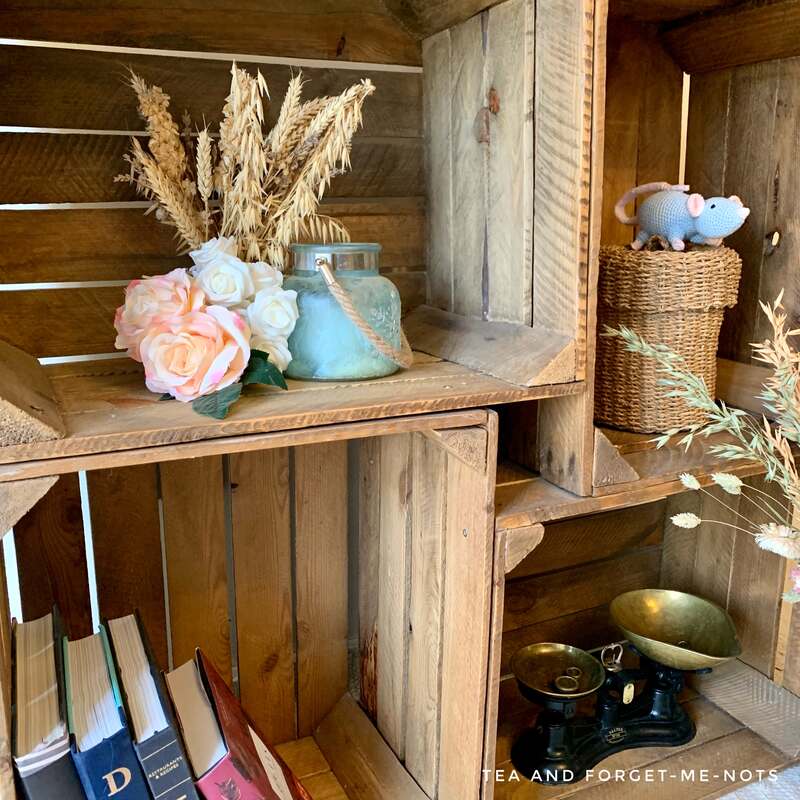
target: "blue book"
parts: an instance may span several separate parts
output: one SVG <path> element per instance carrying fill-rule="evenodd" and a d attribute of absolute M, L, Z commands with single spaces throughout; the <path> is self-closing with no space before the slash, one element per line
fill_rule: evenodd
<path fill-rule="evenodd" d="M 159 670 L 139 615 L 135 614 L 107 621 L 112 654 L 116 666 L 123 701 L 129 723 L 134 749 L 137 754 L 153 797 L 159 800 L 199 800 L 162 674 Z"/>
<path fill-rule="evenodd" d="M 70 642 L 64 638 L 64 665 L 68 719 L 72 757 L 88 800 L 150 800 L 150 794 L 130 737 L 105 629 L 101 625 L 99 633 L 81 640 Z"/>

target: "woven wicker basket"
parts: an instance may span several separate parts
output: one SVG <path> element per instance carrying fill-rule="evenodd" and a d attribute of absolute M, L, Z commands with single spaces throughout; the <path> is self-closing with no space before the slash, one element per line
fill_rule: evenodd
<path fill-rule="evenodd" d="M 622 324 L 635 331 L 651 343 L 663 343 L 684 357 L 689 370 L 704 378 L 712 393 L 716 388 L 716 353 L 724 309 L 736 304 L 742 262 L 736 252 L 726 247 L 715 248 L 703 247 L 683 251 L 636 251 L 620 246 L 601 247 L 598 307 L 598 329 L 601 334 L 605 325 L 617 328 Z M 625 350 L 618 339 L 599 336 L 597 348 L 595 417 L 598 422 L 629 431 L 651 433 L 686 427 L 704 420 L 704 414 L 687 406 L 682 399 L 664 397 L 666 389 L 658 384 L 659 375 L 653 361 Z"/>

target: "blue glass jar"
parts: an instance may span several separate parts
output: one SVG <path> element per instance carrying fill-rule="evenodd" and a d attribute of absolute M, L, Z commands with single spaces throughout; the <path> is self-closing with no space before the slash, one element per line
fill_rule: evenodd
<path fill-rule="evenodd" d="M 290 246 L 293 256 L 293 272 L 285 278 L 283 287 L 297 291 L 299 318 L 288 343 L 292 358 L 285 374 L 292 378 L 310 380 L 356 380 L 380 377 L 394 373 L 399 367 L 396 363 L 380 353 L 344 312 L 330 291 L 320 270 L 320 263 L 330 267 L 336 280 L 344 289 L 363 318 L 384 340 L 395 348 L 401 345 L 401 305 L 399 292 L 392 282 L 379 274 L 380 244 L 343 244 L 296 244 Z"/>

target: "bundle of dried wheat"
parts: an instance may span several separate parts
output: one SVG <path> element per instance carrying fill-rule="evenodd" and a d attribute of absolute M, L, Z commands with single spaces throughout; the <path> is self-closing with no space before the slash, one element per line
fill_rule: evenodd
<path fill-rule="evenodd" d="M 260 71 L 255 78 L 233 64 L 230 90 L 216 142 L 206 128 L 193 137 L 183 137 L 169 110 L 169 98 L 160 87 L 148 86 L 138 75 L 131 73 L 131 85 L 138 98 L 139 111 L 147 125 L 147 147 L 134 137 L 127 159 L 131 169 L 116 179 L 132 183 L 139 193 L 152 201 L 158 219 L 174 226 L 184 249 L 196 248 L 215 236 L 234 238 L 240 259 L 252 262 L 265 261 L 282 269 L 288 245 L 304 237 L 325 241 L 349 241 L 349 233 L 337 220 L 317 212 L 319 202 L 333 177 L 349 168 L 350 141 L 361 124 L 363 103 L 376 87 L 365 79 L 339 95 L 302 102 L 302 75 L 292 77 L 276 123 L 270 132 L 264 130 L 263 96 L 270 97 Z"/>

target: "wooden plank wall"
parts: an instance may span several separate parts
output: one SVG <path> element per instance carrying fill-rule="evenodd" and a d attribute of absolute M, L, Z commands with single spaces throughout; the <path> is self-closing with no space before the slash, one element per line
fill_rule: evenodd
<path fill-rule="evenodd" d="M 785 290 L 784 303 L 794 323 L 800 314 L 800 280 L 796 266 L 800 255 L 800 225 L 797 212 L 800 201 L 800 166 L 797 159 L 797 129 L 800 122 L 800 57 L 736 67 L 692 76 L 687 157 L 687 178 L 697 191 L 722 195 L 738 194 L 751 209 L 747 223 L 727 241 L 743 258 L 743 271 L 737 306 L 727 311 L 720 340 L 720 355 L 738 361 L 751 362 L 751 342 L 765 339 L 769 327 L 759 307 L 759 301 L 772 303 L 781 289 Z"/>
<path fill-rule="evenodd" d="M 5 126 L 0 133 L 0 215 L 8 244 L 0 255 L 0 313 L 4 338 L 37 356 L 54 357 L 113 351 L 113 310 L 120 302 L 122 284 L 136 276 L 161 272 L 189 261 L 177 255 L 171 229 L 143 216 L 146 207 L 127 184 L 112 181 L 126 167 L 122 160 L 130 135 L 144 130 L 125 77 L 129 67 L 170 93 L 175 117 L 188 110 L 197 124 L 217 125 L 229 82 L 229 53 L 246 53 L 237 62 L 265 74 L 273 98 L 267 117 L 274 120 L 292 70 L 304 69 L 307 96 L 335 93 L 362 77 L 370 77 L 378 90 L 365 106 L 364 127 L 353 142 L 352 171 L 335 179 L 326 198 L 327 211 L 343 220 L 355 239 L 383 243 L 383 271 L 397 283 L 407 310 L 425 300 L 421 55 L 419 44 L 397 26 L 378 3 L 299 2 L 264 5 L 242 0 L 237 11 L 183 3 L 180 10 L 167 11 L 155 3 L 76 3 L 65 9 L 47 0 L 32 3 L 6 3 L 0 13 L 5 37 L 29 41 L 0 45 L 0 120 Z M 41 319 L 49 318 L 48 336 L 41 336 Z M 57 42 L 78 42 L 64 49 Z M 22 211 L 19 204 L 38 204 Z"/>
<path fill-rule="evenodd" d="M 571 644 L 585 649 L 597 647 L 620 639 L 621 635 L 610 621 L 608 606 L 613 598 L 624 591 L 658 586 L 661 561 L 661 547 L 664 525 L 665 501 L 546 525 L 544 538 L 531 554 L 507 575 L 500 674 L 509 675 L 511 659 L 516 650 L 528 644 L 551 641 Z"/>
<path fill-rule="evenodd" d="M 140 610 L 159 665 L 166 669 L 191 659 L 196 645 L 203 648 L 229 683 L 237 689 L 248 711 L 269 739 L 278 742 L 310 734 L 348 688 L 348 538 L 347 445 L 342 442 L 121 468 L 87 473 L 87 491 L 100 618 L 113 617 Z M 54 601 L 59 604 L 69 637 L 89 635 L 92 626 L 78 474 L 64 475 L 50 492 L 14 527 L 23 617 L 32 618 L 47 612 Z"/>
<path fill-rule="evenodd" d="M 633 239 L 634 229 L 618 222 L 614 214 L 614 205 L 627 190 L 641 184 L 661 180 L 677 183 L 680 169 L 682 72 L 663 48 L 656 26 L 633 22 L 622 17 L 611 17 L 608 28 L 604 169 L 601 243 L 626 245 Z"/>

